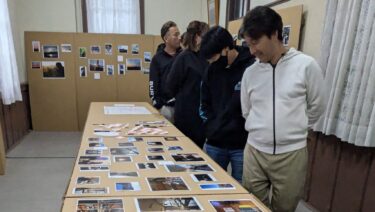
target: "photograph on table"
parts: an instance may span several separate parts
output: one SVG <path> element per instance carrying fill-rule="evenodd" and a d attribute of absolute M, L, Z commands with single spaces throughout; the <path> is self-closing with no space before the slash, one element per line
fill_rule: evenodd
<path fill-rule="evenodd" d="M 128 137 L 128 142 L 142 142 L 143 140 L 143 138 L 141 137 Z"/>
<path fill-rule="evenodd" d="M 115 190 L 118 191 L 140 191 L 141 189 L 139 182 L 125 182 L 123 183 L 115 183 Z"/>
<path fill-rule="evenodd" d="M 80 66 L 79 69 L 80 73 L 80 77 L 87 77 L 87 70 L 86 66 Z"/>
<path fill-rule="evenodd" d="M 101 52 L 100 46 L 98 45 L 92 45 L 91 47 L 90 45 L 91 54 L 100 54 Z"/>
<path fill-rule="evenodd" d="M 198 202 L 195 197 L 168 197 L 164 198 L 140 198 L 136 199 L 136 203 L 137 211 L 140 212 L 146 212 L 167 211 L 203 211 L 203 209 Z"/>
<path fill-rule="evenodd" d="M 62 61 L 42 61 L 43 78 L 46 79 L 64 79 L 65 77 L 64 62 Z"/>
<path fill-rule="evenodd" d="M 91 142 L 89 143 L 94 142 L 103 142 L 103 138 L 101 137 L 90 137 L 88 138 L 88 142 Z"/>
<path fill-rule="evenodd" d="M 137 148 L 135 147 L 125 147 L 121 148 L 110 148 L 110 153 L 113 155 L 138 155 L 139 153 Z"/>
<path fill-rule="evenodd" d="M 59 58 L 59 49 L 58 45 L 43 45 L 43 57 L 46 58 Z"/>
<path fill-rule="evenodd" d="M 31 68 L 34 69 L 40 69 L 41 67 L 41 62 L 39 61 L 32 61 Z"/>
<path fill-rule="evenodd" d="M 108 55 L 112 55 L 112 44 L 107 43 L 106 45 L 105 43 L 105 54 Z"/>
<path fill-rule="evenodd" d="M 109 156 L 80 156 L 78 160 L 78 165 L 110 165 L 111 163 Z"/>
<path fill-rule="evenodd" d="M 131 162 L 132 162 L 132 157 L 128 156 L 113 156 L 113 161 L 116 163 Z"/>
<path fill-rule="evenodd" d="M 137 163 L 137 168 L 140 169 L 156 169 L 156 165 L 153 163 Z"/>
<path fill-rule="evenodd" d="M 68 53 L 70 53 L 72 51 L 72 47 L 71 44 L 61 44 L 61 52 Z"/>
<path fill-rule="evenodd" d="M 147 180 L 149 187 L 151 191 L 158 191 L 177 190 L 190 190 L 186 184 L 181 177 L 158 177 L 154 178 L 148 177 Z"/>
<path fill-rule="evenodd" d="M 161 161 L 165 160 L 163 156 L 161 155 L 147 155 L 147 160 L 152 161 Z"/>
<path fill-rule="evenodd" d="M 176 137 L 168 136 L 163 138 L 165 139 L 163 140 L 168 141 L 178 141 L 178 138 Z"/>
<path fill-rule="evenodd" d="M 80 171 L 84 172 L 99 171 L 109 171 L 109 167 L 107 166 L 83 166 L 79 167 Z"/>
<path fill-rule="evenodd" d="M 162 142 L 158 141 L 147 141 L 147 145 L 154 146 L 161 146 L 164 144 Z"/>
<path fill-rule="evenodd" d="M 200 184 L 199 187 L 203 190 L 231 190 L 236 188 L 231 184 L 227 183 L 210 183 L 208 184 Z"/>
<path fill-rule="evenodd" d="M 151 52 L 144 52 L 144 62 L 146 63 L 150 63 L 152 58 Z"/>
<path fill-rule="evenodd" d="M 109 172 L 108 175 L 109 178 L 132 178 L 140 176 L 138 174 L 138 172 Z"/>
<path fill-rule="evenodd" d="M 86 176 L 81 176 L 83 177 L 78 177 L 76 183 L 78 185 L 95 185 L 100 184 L 100 177 L 98 176 L 91 177 L 90 175 L 90 177 Z"/>
<path fill-rule="evenodd" d="M 89 148 L 96 150 L 106 150 L 109 148 L 103 143 L 93 143 L 95 142 L 87 144 L 89 145 Z"/>
<path fill-rule="evenodd" d="M 190 175 L 194 182 L 206 182 L 217 181 L 216 178 L 214 178 L 211 174 L 207 174 L 206 173 L 202 174 L 190 174 Z"/>
<path fill-rule="evenodd" d="M 86 47 L 79 47 L 79 57 L 82 58 L 86 58 Z"/>
<path fill-rule="evenodd" d="M 229 211 L 240 211 L 257 212 L 261 212 L 261 211 L 252 200 L 248 199 L 241 199 L 237 200 L 209 200 L 210 203 L 213 208 L 217 211 L 224 211 L 222 212 Z"/>
<path fill-rule="evenodd" d="M 77 195 L 86 194 L 108 194 L 109 189 L 108 187 L 100 188 L 95 188 L 81 187 L 83 188 L 79 187 L 81 188 L 74 188 L 73 190 L 73 194 L 79 194 Z"/>
<path fill-rule="evenodd" d="M 182 162 L 199 161 L 206 161 L 196 153 L 174 153 L 170 155 L 172 156 L 172 158 L 177 162 Z"/>
<path fill-rule="evenodd" d="M 104 59 L 89 59 L 88 62 L 89 67 L 89 71 L 93 71 L 102 72 L 104 71 L 105 63 Z"/>
<path fill-rule="evenodd" d="M 114 75 L 114 65 L 106 65 L 107 72 L 107 76 L 111 76 Z"/>
<path fill-rule="evenodd" d="M 141 71 L 142 67 L 141 69 L 141 59 L 139 58 L 127 58 L 126 61 L 126 70 L 129 71 Z"/>
<path fill-rule="evenodd" d="M 40 41 L 32 41 L 32 48 L 33 52 L 40 52 Z"/>
<path fill-rule="evenodd" d="M 117 144 L 119 145 L 117 146 L 124 147 L 134 147 L 134 143 L 126 142 L 121 142 Z"/>
<path fill-rule="evenodd" d="M 147 152 L 154 153 L 164 153 L 164 149 L 162 148 L 157 147 L 154 147 L 146 149 L 149 151 Z"/>
<path fill-rule="evenodd" d="M 124 75 L 125 73 L 125 64 L 118 64 L 118 75 Z"/>
<path fill-rule="evenodd" d="M 85 152 L 86 155 L 102 155 L 103 154 L 103 150 L 88 149 L 86 149 Z"/>
<path fill-rule="evenodd" d="M 165 165 L 165 167 L 168 172 L 213 172 L 215 171 L 210 165 L 206 164 L 169 164 Z"/>
<path fill-rule="evenodd" d="M 96 212 L 105 211 L 122 212 L 124 211 L 124 207 L 122 199 L 102 199 L 98 200 L 92 199 L 79 199 L 77 203 L 77 212 Z"/>
<path fill-rule="evenodd" d="M 168 146 L 168 151 L 181 151 L 184 149 L 180 146 Z"/>
<path fill-rule="evenodd" d="M 132 48 L 131 51 L 132 49 L 132 54 L 139 54 L 139 44 L 132 44 L 131 48 L 132 47 Z"/>
<path fill-rule="evenodd" d="M 128 46 L 126 45 L 118 45 L 118 52 L 121 53 L 128 53 Z"/>

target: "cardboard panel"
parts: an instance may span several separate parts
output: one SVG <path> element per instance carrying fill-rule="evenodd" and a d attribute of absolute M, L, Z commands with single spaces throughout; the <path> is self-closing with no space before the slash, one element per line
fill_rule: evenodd
<path fill-rule="evenodd" d="M 75 45 L 73 33 L 32 32 L 25 32 L 25 43 L 26 65 L 28 76 L 30 98 L 32 121 L 33 129 L 41 131 L 74 131 L 78 130 L 77 115 L 77 102 L 75 93 L 76 91 L 75 76 L 75 67 L 74 52 L 61 52 L 61 44 L 71 44 L 73 50 Z M 31 68 L 32 61 L 64 61 L 64 71 L 65 77 L 56 79 L 50 78 L 43 78 L 43 72 L 42 68 L 36 69 Z M 58 45 L 58 58 L 43 58 L 43 45 Z M 33 52 L 32 45 L 32 41 L 40 41 L 40 52 Z"/>

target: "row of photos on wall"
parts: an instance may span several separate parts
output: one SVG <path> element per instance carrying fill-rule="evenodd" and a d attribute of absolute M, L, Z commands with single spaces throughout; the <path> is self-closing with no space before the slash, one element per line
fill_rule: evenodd
<path fill-rule="evenodd" d="M 117 48 L 117 75 L 125 75 L 126 71 L 142 71 L 147 74 L 149 73 L 149 68 L 142 68 L 142 58 L 126 58 L 124 62 L 124 54 L 128 54 L 128 45 L 118 45 Z M 31 68 L 34 69 L 42 69 L 43 73 L 43 79 L 65 79 L 65 65 L 64 61 L 32 61 Z M 79 77 L 88 77 L 88 71 L 94 72 L 94 79 L 100 79 L 100 73 L 106 72 L 106 76 L 113 76 L 115 73 L 115 65 L 111 64 L 106 65 L 104 59 L 88 59 L 87 66 L 79 66 Z M 54 58 L 59 59 L 60 50 L 61 48 L 61 53 L 72 53 L 72 48 L 71 44 L 61 44 L 59 49 L 59 45 L 43 45 L 41 49 L 40 41 L 32 41 L 32 51 L 38 53 L 42 51 L 43 55 L 43 58 L 53 59 Z M 97 55 L 101 54 L 101 45 L 93 45 L 89 47 L 91 55 Z M 79 47 L 79 59 L 86 59 L 88 54 L 86 47 Z M 113 48 L 112 44 L 104 44 L 104 51 L 105 55 L 113 55 Z M 139 44 L 131 44 L 131 55 L 139 55 Z M 144 52 L 143 59 L 145 63 L 150 63 L 152 56 L 151 52 Z"/>

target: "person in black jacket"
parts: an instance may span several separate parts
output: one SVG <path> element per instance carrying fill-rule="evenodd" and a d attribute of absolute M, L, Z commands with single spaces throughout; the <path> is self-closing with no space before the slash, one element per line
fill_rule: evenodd
<path fill-rule="evenodd" d="M 157 52 L 152 59 L 150 66 L 149 93 L 154 107 L 159 110 L 161 114 L 173 123 L 173 111 L 174 99 L 169 96 L 168 95 L 165 89 L 166 79 L 172 64 L 178 54 L 181 50 L 180 45 L 180 33 L 178 29 L 176 24 L 172 21 L 168 21 L 162 26 L 161 31 L 161 36 L 164 42 L 158 46 Z"/>
<path fill-rule="evenodd" d="M 201 55 L 206 58 L 210 64 L 204 76 L 201 88 L 201 96 L 200 115 L 204 122 L 205 135 L 207 140 L 204 146 L 205 152 L 226 171 L 229 163 L 231 163 L 232 171 L 232 175 L 237 181 L 242 182 L 243 164 L 243 152 L 247 139 L 247 132 L 244 127 L 245 120 L 242 116 L 241 110 L 240 91 L 242 75 L 247 67 L 254 63 L 255 59 L 249 52 L 248 48 L 236 46 L 230 33 L 225 29 L 219 26 L 215 26 L 208 31 L 203 38 L 201 44 Z"/>
<path fill-rule="evenodd" d="M 167 84 L 170 95 L 176 98 L 175 107 L 175 113 L 174 118 L 176 127 L 192 140 L 200 147 L 203 147 L 205 139 L 202 129 L 202 121 L 199 116 L 200 92 L 200 87 L 203 74 L 208 64 L 205 60 L 199 56 L 199 49 L 201 37 L 209 28 L 206 23 L 198 21 L 191 21 L 188 26 L 184 39 L 184 45 L 187 48 L 180 54 L 179 54 L 173 64 L 167 79 Z"/>

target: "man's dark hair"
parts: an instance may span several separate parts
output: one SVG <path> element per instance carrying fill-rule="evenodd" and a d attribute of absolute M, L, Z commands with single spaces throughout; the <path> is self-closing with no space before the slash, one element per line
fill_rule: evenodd
<path fill-rule="evenodd" d="M 209 28 L 208 24 L 200 21 L 194 21 L 190 22 L 187 28 L 186 33 L 184 37 L 183 44 L 186 48 L 192 51 L 198 50 L 197 49 L 197 45 L 195 41 L 196 36 L 202 36 L 207 32 Z"/>
<path fill-rule="evenodd" d="M 229 47 L 229 49 L 234 49 L 233 38 L 229 32 L 224 28 L 220 26 L 213 26 L 203 37 L 201 43 L 200 52 L 202 56 L 206 59 L 209 59 L 216 54 L 221 53 L 221 52 L 224 48 Z"/>
<path fill-rule="evenodd" d="M 248 36 L 253 39 L 258 39 L 262 36 L 265 35 L 271 38 L 271 35 L 277 31 L 278 35 L 278 40 L 282 41 L 282 30 L 283 26 L 282 19 L 280 15 L 270 8 L 266 6 L 257 6 L 246 14 L 246 16 L 244 17 L 240 32 L 241 37 Z"/>
<path fill-rule="evenodd" d="M 172 21 L 169 21 L 164 24 L 163 25 L 161 29 L 161 37 L 163 40 L 164 42 L 164 38 L 165 36 L 168 32 L 171 27 L 176 27 L 177 25 L 176 23 Z"/>

